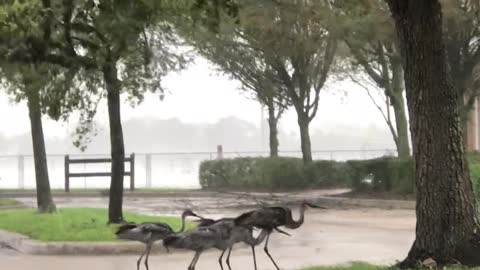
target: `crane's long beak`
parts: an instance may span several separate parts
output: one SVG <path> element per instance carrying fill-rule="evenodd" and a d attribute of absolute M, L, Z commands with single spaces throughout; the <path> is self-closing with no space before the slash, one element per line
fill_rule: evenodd
<path fill-rule="evenodd" d="M 306 203 L 306 205 L 312 208 L 321 209 L 329 209 L 326 207 L 310 203 Z"/>
<path fill-rule="evenodd" d="M 205 219 L 205 218 L 195 213 L 192 213 L 192 216 L 196 217 L 200 219 Z"/>

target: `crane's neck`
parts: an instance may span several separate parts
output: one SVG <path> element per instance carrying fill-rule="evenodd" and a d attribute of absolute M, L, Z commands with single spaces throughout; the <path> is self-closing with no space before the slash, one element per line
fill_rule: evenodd
<path fill-rule="evenodd" d="M 290 229 L 296 229 L 300 227 L 304 222 L 304 216 L 306 208 L 305 204 L 304 206 L 303 204 L 300 209 L 300 216 L 299 220 L 296 221 L 293 219 L 291 211 L 289 211 L 287 219 L 287 222 L 286 227 Z"/>
<path fill-rule="evenodd" d="M 181 233 L 185 230 L 185 223 L 186 215 L 182 215 L 182 221 L 180 229 L 176 232 L 175 232 L 176 234 Z"/>

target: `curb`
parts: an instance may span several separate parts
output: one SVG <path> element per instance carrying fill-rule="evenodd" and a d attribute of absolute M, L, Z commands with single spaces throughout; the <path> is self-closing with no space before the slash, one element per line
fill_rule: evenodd
<path fill-rule="evenodd" d="M 133 254 L 137 255 L 142 253 L 145 247 L 143 243 L 118 240 L 114 242 L 44 242 L 31 239 L 24 235 L 0 230 L 0 243 L 6 246 L 22 253 L 34 255 L 118 255 Z M 316 204 L 332 209 L 365 208 L 371 208 L 391 210 L 392 209 L 415 210 L 416 201 L 394 200 L 358 199 L 354 198 L 336 197 L 321 196 L 317 197 L 304 198 Z M 161 244 L 157 244 L 152 246 L 152 254 L 168 253 Z M 283 203 L 289 205 L 297 205 L 303 201 L 303 199 L 293 198 L 287 198 Z M 260 206 L 256 204 L 247 206 L 247 208 Z"/>
<path fill-rule="evenodd" d="M 318 204 L 328 206 L 334 208 L 336 207 L 345 208 L 359 207 L 364 208 L 373 208 L 390 210 L 395 209 L 412 210 L 416 209 L 416 201 L 400 200 L 387 200 L 365 199 L 359 199 L 340 197 L 326 197 L 319 197 L 312 200 Z"/>
<path fill-rule="evenodd" d="M 0 244 L 3 244 L 8 247 L 22 253 L 34 255 L 102 255 L 141 254 L 146 246 L 141 243 L 121 241 L 115 242 L 43 242 L 31 239 L 24 235 L 4 231 L 0 229 Z M 151 254 L 166 253 L 166 249 L 162 246 L 157 244 L 158 245 L 153 245 Z"/>

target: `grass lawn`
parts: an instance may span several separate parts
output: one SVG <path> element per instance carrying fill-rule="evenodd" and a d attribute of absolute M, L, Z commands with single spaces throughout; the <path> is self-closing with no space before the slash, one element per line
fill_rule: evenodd
<path fill-rule="evenodd" d="M 330 266 L 312 267 L 301 269 L 304 270 L 383 270 L 389 268 L 386 266 L 380 266 L 359 262 L 354 262 L 356 263 L 342 265 Z"/>
<path fill-rule="evenodd" d="M 373 265 L 367 263 L 359 262 L 353 262 L 355 263 L 340 265 L 332 266 L 328 266 L 312 267 L 301 269 L 302 270 L 388 270 L 393 268 L 391 266 Z M 480 269 L 479 267 L 474 268 L 470 268 L 458 266 L 451 266 L 453 267 L 444 268 L 444 270 L 448 269 L 449 270 L 457 270 L 476 269 Z"/>
<path fill-rule="evenodd" d="M 0 198 L 0 206 L 13 206 L 18 204 L 18 201 L 14 200 L 15 199 L 4 198 Z"/>
<path fill-rule="evenodd" d="M 0 229 L 18 233 L 29 236 L 30 238 L 45 241 L 112 241 L 116 240 L 114 233 L 116 225 L 111 226 L 107 225 L 107 209 L 81 208 L 65 208 L 63 209 L 58 209 L 56 214 L 38 214 L 34 209 L 0 210 Z M 124 217 L 127 221 L 140 222 L 148 221 L 159 222 L 166 222 L 175 230 L 179 229 L 181 222 L 180 218 L 174 217 L 156 217 L 124 212 Z"/>

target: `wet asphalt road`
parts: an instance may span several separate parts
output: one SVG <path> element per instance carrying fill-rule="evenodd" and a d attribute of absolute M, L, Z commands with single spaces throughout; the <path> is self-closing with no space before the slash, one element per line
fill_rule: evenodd
<path fill-rule="evenodd" d="M 277 260 L 283 270 L 295 270 L 314 265 L 328 265 L 358 261 L 364 261 L 377 264 L 389 264 L 402 259 L 407 253 L 414 238 L 415 220 L 414 211 L 401 210 L 360 209 L 339 210 L 313 211 L 308 213 L 305 224 L 297 230 L 291 232 L 291 237 L 273 233 L 271 239 L 270 251 Z M 0 270 L 19 270 L 136 270 L 136 263 L 137 256 L 131 255 L 113 256 L 35 256 L 23 254 L 4 248 L 0 248 Z M 192 252 L 184 253 L 173 252 L 168 254 L 158 254 L 150 256 L 150 270 L 186 270 L 193 256 Z M 232 254 L 232 270 L 248 270 L 253 269 L 251 253 L 250 249 L 244 245 L 237 245 Z M 215 270 L 220 269 L 217 261 L 220 251 L 212 250 L 202 255 L 197 266 L 196 270 Z M 259 246 L 257 250 L 258 270 L 273 270 L 274 268 L 263 252 L 263 246 Z"/>

